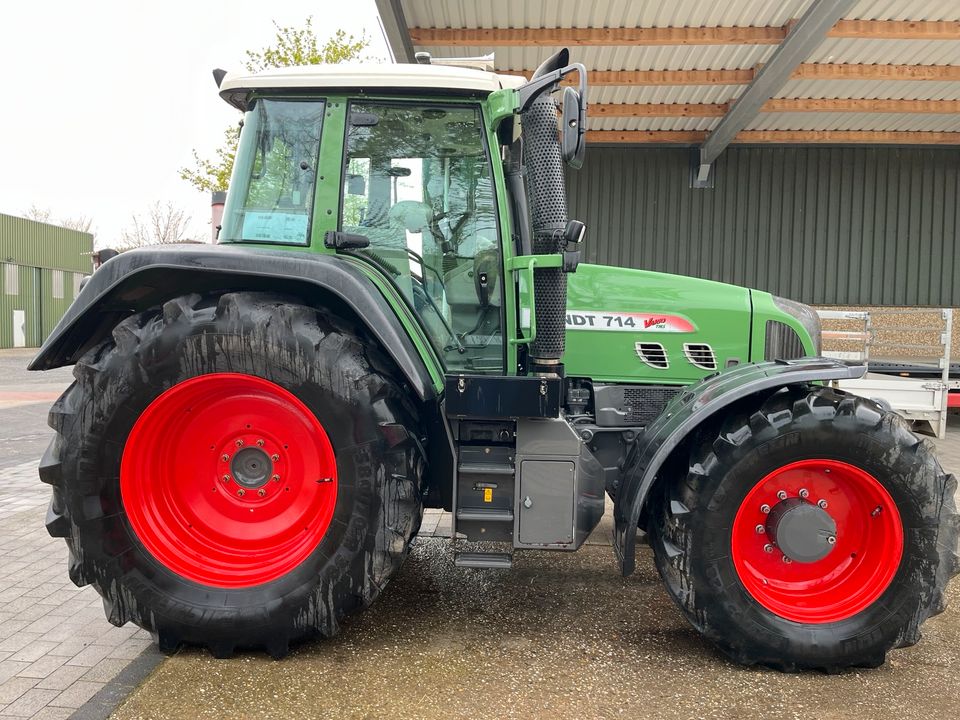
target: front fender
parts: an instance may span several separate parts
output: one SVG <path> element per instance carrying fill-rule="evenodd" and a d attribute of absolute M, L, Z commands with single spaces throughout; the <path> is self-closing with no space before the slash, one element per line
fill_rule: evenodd
<path fill-rule="evenodd" d="M 635 566 L 635 539 L 643 505 L 658 473 L 671 454 L 692 431 L 724 408 L 752 394 L 794 384 L 814 381 L 859 378 L 866 373 L 866 365 L 849 365 L 828 358 L 803 358 L 795 360 L 768 362 L 744 365 L 708 377 L 677 395 L 638 440 L 616 494 L 614 510 L 615 525 L 613 543 L 623 575 L 631 575 Z"/>
<path fill-rule="evenodd" d="M 94 273 L 29 365 L 28 370 L 44 370 L 74 363 L 87 350 L 108 337 L 119 320 L 183 294 L 242 290 L 269 291 L 295 295 L 309 302 L 332 304 L 334 309 L 356 316 L 396 363 L 414 391 L 423 400 L 436 397 L 440 374 L 435 367 L 432 373 L 394 310 L 374 283 L 356 267 L 334 255 L 206 245 L 167 245 L 130 250 L 111 259 Z"/>

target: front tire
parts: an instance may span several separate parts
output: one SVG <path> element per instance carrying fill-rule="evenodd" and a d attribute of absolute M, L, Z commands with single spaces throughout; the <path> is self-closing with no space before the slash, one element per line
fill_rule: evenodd
<path fill-rule="evenodd" d="M 767 398 L 757 410 L 740 404 L 713 433 L 705 430 L 684 474 L 659 484 L 653 503 L 651 526 L 656 562 L 669 592 L 694 627 L 740 664 L 762 664 L 785 671 L 881 665 L 889 649 L 915 644 L 923 621 L 943 610 L 945 585 L 957 571 L 958 518 L 954 499 L 956 480 L 942 471 L 929 444 L 915 437 L 900 417 L 867 400 L 830 389 L 809 387 L 783 389 Z"/>
<path fill-rule="evenodd" d="M 130 620 L 151 632 L 165 652 L 185 643 L 206 646 L 220 658 L 239 648 L 261 648 L 280 658 L 294 641 L 335 635 L 344 616 L 371 603 L 399 567 L 420 524 L 423 455 L 416 412 L 395 381 L 395 368 L 359 330 L 325 312 L 259 293 L 232 293 L 219 296 L 186 296 L 127 319 L 114 328 L 112 340 L 90 350 L 75 366 L 75 382 L 52 408 L 49 419 L 57 434 L 41 465 L 41 478 L 55 486 L 47 519 L 48 531 L 67 540 L 71 578 L 79 585 L 93 584 L 103 598 L 108 620 L 119 626 Z"/>

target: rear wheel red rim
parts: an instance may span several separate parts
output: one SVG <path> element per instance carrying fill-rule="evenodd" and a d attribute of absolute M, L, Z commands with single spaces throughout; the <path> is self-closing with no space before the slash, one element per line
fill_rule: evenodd
<path fill-rule="evenodd" d="M 123 506 L 132 529 L 149 553 L 167 569 L 199 584 L 225 588 L 244 588 L 276 580 L 297 567 L 315 550 L 329 528 L 336 501 L 338 484 L 335 455 L 324 428 L 307 406 L 289 391 L 260 377 L 234 373 L 215 373 L 184 380 L 158 396 L 138 418 L 125 444 L 121 463 L 120 486 Z"/>
<path fill-rule="evenodd" d="M 757 602 L 772 613 L 792 621 L 807 623 L 837 622 L 854 616 L 873 604 L 890 585 L 899 567 L 903 551 L 903 530 L 897 506 L 888 491 L 873 475 L 854 465 L 834 460 L 810 459 L 787 464 L 768 474 L 748 492 L 735 517 L 731 537 L 732 560 L 741 583 Z M 802 506 L 807 513 L 820 512 L 835 528 L 832 541 L 829 534 L 820 533 L 830 545 L 821 559 L 799 561 L 794 559 L 776 542 L 777 525 L 771 526 L 771 518 L 782 517 L 784 510 Z"/>

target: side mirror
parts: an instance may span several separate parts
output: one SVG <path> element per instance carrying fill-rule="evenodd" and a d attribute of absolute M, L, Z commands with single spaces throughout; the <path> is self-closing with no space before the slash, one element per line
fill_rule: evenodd
<path fill-rule="evenodd" d="M 586 125 L 586 104 L 585 100 L 578 91 L 571 87 L 565 87 L 562 94 L 561 131 L 561 152 L 564 162 L 574 169 L 578 169 L 582 166 L 586 147 L 585 137 Z"/>

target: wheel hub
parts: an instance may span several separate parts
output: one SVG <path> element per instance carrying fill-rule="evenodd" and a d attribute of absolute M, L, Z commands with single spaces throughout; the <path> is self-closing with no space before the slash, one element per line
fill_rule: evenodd
<path fill-rule="evenodd" d="M 903 529 L 896 503 L 881 482 L 866 470 L 841 460 L 816 458 L 790 462 L 769 472 L 747 491 L 734 518 L 731 530 L 731 559 L 743 588 L 765 609 L 785 619 L 805 623 L 830 623 L 851 617 L 876 601 L 890 585 L 899 567 L 903 551 Z"/>
<path fill-rule="evenodd" d="M 827 511 L 798 497 L 778 502 L 771 510 L 766 523 L 766 533 L 785 556 L 793 561 L 804 563 L 816 562 L 826 557 L 836 547 L 836 523 Z"/>
<path fill-rule="evenodd" d="M 236 483 L 247 489 L 256 489 L 266 484 L 272 474 L 273 464 L 268 455 L 262 449 L 254 447 L 240 449 L 233 458 L 231 464 L 231 473 Z"/>

